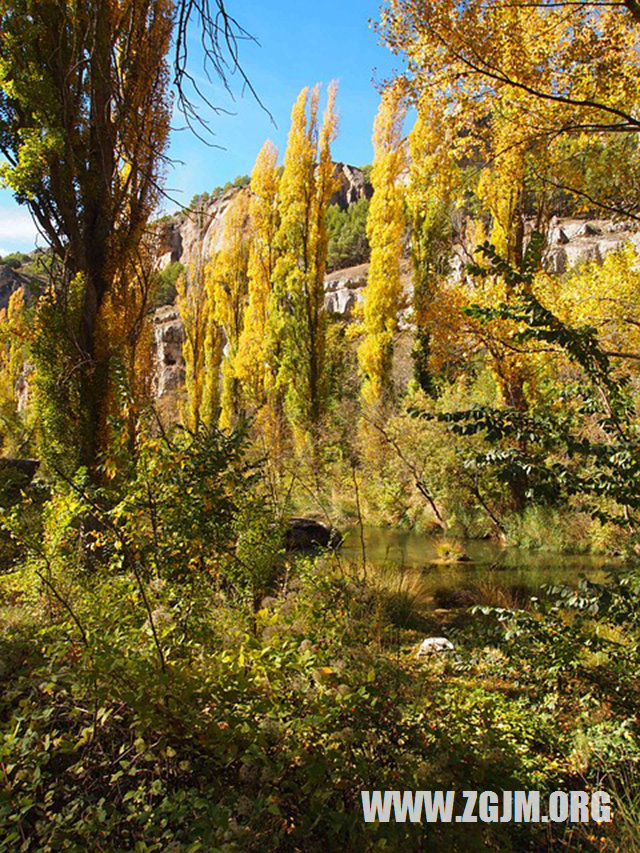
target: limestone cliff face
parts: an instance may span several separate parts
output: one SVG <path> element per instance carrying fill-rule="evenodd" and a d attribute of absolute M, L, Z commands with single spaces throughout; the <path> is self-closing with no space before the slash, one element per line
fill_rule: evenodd
<path fill-rule="evenodd" d="M 338 204 L 343 211 L 362 198 L 370 199 L 373 193 L 373 189 L 368 179 L 363 171 L 356 167 L 343 163 L 336 163 L 335 166 L 334 176 L 340 181 L 340 187 L 332 197 L 329 204 Z"/>
<path fill-rule="evenodd" d="M 22 284 L 19 274 L 9 266 L 4 264 L 0 264 L 0 309 L 6 308 L 10 298 L 14 291 L 18 289 Z"/>
<path fill-rule="evenodd" d="M 546 256 L 547 267 L 550 272 L 561 274 L 578 264 L 590 261 L 602 262 L 606 255 L 623 247 L 629 241 L 640 251 L 640 235 L 637 222 L 614 222 L 603 220 L 556 219 L 552 224 Z"/>
<path fill-rule="evenodd" d="M 227 208 L 231 200 L 240 192 L 247 192 L 246 188 L 231 190 L 208 202 L 202 208 L 187 211 L 177 214 L 161 226 L 159 234 L 160 248 L 158 265 L 161 269 L 173 262 L 181 262 L 187 269 L 194 268 L 212 255 L 219 247 L 222 236 Z"/>
<path fill-rule="evenodd" d="M 178 262 L 194 270 L 220 248 L 228 205 L 238 193 L 250 191 L 245 187 L 232 189 L 205 204 L 202 208 L 177 214 L 161 224 L 158 234 L 159 248 L 158 266 L 161 270 L 171 263 Z M 153 322 L 153 339 L 155 370 L 153 386 L 155 396 L 169 403 L 178 396 L 184 383 L 185 369 L 182 351 L 184 332 L 177 309 L 169 304 L 157 310 Z M 347 316 L 361 295 L 366 279 L 367 264 L 327 276 L 327 309 Z M 363 198 L 371 198 L 372 187 L 362 169 L 343 163 L 335 163 L 335 173 L 340 185 L 330 202 L 345 209 Z"/>
<path fill-rule="evenodd" d="M 17 289 L 22 288 L 27 301 L 31 301 L 40 288 L 44 285 L 44 281 L 36 276 L 32 275 L 25 275 L 24 272 L 13 269 L 10 265 L 0 264 L 0 309 L 6 308 L 11 296 Z"/>
<path fill-rule="evenodd" d="M 618 250 L 630 242 L 640 252 L 640 232 L 638 223 L 630 222 L 615 222 L 608 220 L 579 218 L 562 218 L 554 217 L 551 221 L 547 236 L 547 243 L 543 258 L 544 267 L 552 274 L 560 275 L 581 264 L 589 262 L 601 263 L 609 252 Z M 452 280 L 459 280 L 464 278 L 467 265 L 472 261 L 474 245 L 469 247 L 461 237 L 456 243 L 450 263 Z M 532 223 L 525 223 L 525 234 L 530 234 L 532 227 Z"/>
<path fill-rule="evenodd" d="M 158 265 L 161 269 L 173 262 L 180 262 L 187 268 L 196 266 L 220 248 L 227 209 L 233 198 L 240 192 L 250 192 L 246 188 L 233 188 L 206 203 L 203 207 L 193 211 L 186 211 L 175 215 L 161 225 L 159 231 L 159 241 L 160 245 Z M 362 198 L 371 198 L 372 188 L 362 169 L 343 163 L 336 163 L 334 175 L 339 181 L 339 188 L 331 199 L 331 204 L 336 204 L 345 209 Z"/>
<path fill-rule="evenodd" d="M 365 263 L 357 266 L 335 271 L 327 275 L 325 279 L 325 307 L 329 312 L 349 316 L 358 302 L 362 301 L 363 289 L 366 284 L 369 265 Z"/>
<path fill-rule="evenodd" d="M 551 222 L 544 263 L 551 273 L 560 274 L 582 263 L 593 261 L 600 263 L 606 255 L 630 242 L 640 251 L 640 233 L 637 223 L 590 219 L 556 219 Z M 235 192 L 246 190 L 232 190 L 208 204 L 202 212 L 187 217 L 183 215 L 167 226 L 163 236 L 162 265 L 177 260 L 186 265 L 199 263 L 219 247 L 226 209 Z M 155 388 L 158 398 L 173 394 L 180 389 L 184 380 L 184 364 L 182 358 L 183 331 L 178 313 L 172 305 L 157 311 L 154 322 L 157 373 Z M 358 302 L 362 300 L 368 272 L 368 263 L 329 273 L 325 279 L 325 306 L 328 311 L 348 318 Z M 371 188 L 361 170 L 339 163 L 335 169 L 341 180 L 341 187 L 332 201 L 344 208 L 364 197 L 370 197 Z M 467 264 L 472 260 L 471 249 L 460 239 L 454 249 L 451 260 L 451 279 L 456 280 L 464 279 Z M 409 305 L 411 294 L 411 273 L 409 261 L 404 259 L 402 274 L 403 289 Z M 404 311 L 400 327 L 407 328 L 411 317 Z"/>
<path fill-rule="evenodd" d="M 182 353 L 182 349 L 184 341 L 184 328 L 177 309 L 173 306 L 164 306 L 155 312 L 153 323 L 153 353 L 155 365 L 155 373 L 153 381 L 153 394 L 158 398 L 162 398 L 181 389 L 185 380 L 185 365 Z"/>

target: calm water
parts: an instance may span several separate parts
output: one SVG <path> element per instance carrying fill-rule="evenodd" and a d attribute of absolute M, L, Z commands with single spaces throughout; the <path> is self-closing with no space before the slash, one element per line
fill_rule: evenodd
<path fill-rule="evenodd" d="M 484 584 L 510 589 L 526 590 L 533 593 L 543 585 L 576 584 L 582 574 L 595 581 L 604 580 L 608 568 L 615 568 L 621 562 L 599 556 L 560 554 L 545 551 L 531 551 L 510 547 L 503 547 L 492 541 L 470 540 L 460 542 L 471 562 L 443 564 L 433 563 L 441 558 L 438 548 L 447 538 L 391 529 L 364 528 L 367 561 L 386 575 L 389 581 L 410 582 L 413 588 L 420 587 L 421 595 L 430 599 L 435 592 L 472 590 Z M 342 557 L 361 563 L 362 555 L 359 529 L 348 532 L 341 550 Z"/>

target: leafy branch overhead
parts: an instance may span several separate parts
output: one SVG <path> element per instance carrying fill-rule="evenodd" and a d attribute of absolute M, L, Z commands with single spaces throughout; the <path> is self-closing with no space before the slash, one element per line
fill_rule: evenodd
<path fill-rule="evenodd" d="M 486 452 L 468 457 L 465 465 L 476 470 L 494 469 L 505 484 L 520 476 L 526 481 L 526 495 L 529 500 L 557 502 L 577 495 L 608 496 L 619 506 L 622 514 L 615 517 L 595 504 L 590 507 L 593 514 L 604 521 L 612 519 L 636 531 L 637 521 L 628 511 L 640 509 L 640 442 L 628 375 L 613 370 L 609 357 L 602 351 L 596 330 L 591 327 L 569 327 L 537 299 L 533 291 L 544 241 L 541 235 L 533 234 L 521 269 L 511 265 L 488 243 L 479 248 L 489 265 L 470 264 L 469 273 L 479 278 L 500 277 L 506 284 L 511 299 L 494 307 L 469 306 L 464 312 L 478 321 L 507 320 L 514 322 L 512 334 L 514 342 L 542 342 L 553 346 L 578 367 L 581 377 L 571 391 L 573 407 L 557 406 L 538 412 L 485 406 L 434 415 L 417 409 L 412 410 L 413 416 L 428 420 L 435 418 L 446 424 L 453 433 L 462 436 L 483 435 L 492 447 Z M 585 430 L 585 419 L 590 419 L 597 427 L 597 440 Z M 567 400 L 559 393 L 559 401 Z"/>

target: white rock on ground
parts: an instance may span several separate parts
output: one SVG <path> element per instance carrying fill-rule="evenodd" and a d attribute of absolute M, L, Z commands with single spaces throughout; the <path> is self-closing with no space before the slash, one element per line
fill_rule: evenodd
<path fill-rule="evenodd" d="M 417 655 L 418 658 L 439 653 L 453 651 L 455 646 L 447 639 L 443 637 L 432 637 L 424 639 L 418 650 Z"/>

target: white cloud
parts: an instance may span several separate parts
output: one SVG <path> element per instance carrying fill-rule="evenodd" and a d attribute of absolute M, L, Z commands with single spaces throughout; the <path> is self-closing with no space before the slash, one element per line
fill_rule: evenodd
<path fill-rule="evenodd" d="M 0 238 L 3 248 L 1 254 L 7 254 L 14 251 L 29 251 L 35 247 L 38 234 L 37 230 L 28 211 L 24 208 L 9 200 L 1 199 L 0 204 Z"/>

